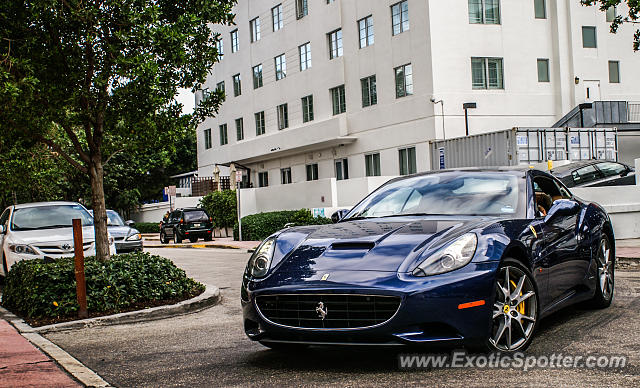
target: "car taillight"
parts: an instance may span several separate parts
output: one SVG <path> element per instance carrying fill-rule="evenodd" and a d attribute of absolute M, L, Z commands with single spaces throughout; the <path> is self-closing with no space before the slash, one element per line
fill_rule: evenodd
<path fill-rule="evenodd" d="M 184 219 L 180 219 L 179 223 L 180 221 L 180 224 L 184 224 Z"/>
<path fill-rule="evenodd" d="M 209 217 L 209 222 L 212 222 L 213 221 L 212 217 Z"/>

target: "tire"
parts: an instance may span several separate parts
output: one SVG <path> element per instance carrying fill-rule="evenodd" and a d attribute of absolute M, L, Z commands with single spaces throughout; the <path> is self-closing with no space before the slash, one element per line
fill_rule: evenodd
<path fill-rule="evenodd" d="M 179 235 L 179 233 L 177 229 L 175 229 L 174 232 L 174 243 L 178 244 L 182 243 L 182 239 Z"/>
<path fill-rule="evenodd" d="M 169 239 L 164 231 L 161 231 L 160 234 L 160 240 L 162 244 L 167 244 L 169 243 Z"/>
<path fill-rule="evenodd" d="M 496 287 L 492 310 L 491 327 L 486 343 L 485 350 L 512 353 L 524 351 L 531 343 L 536 330 L 539 318 L 539 308 L 538 289 L 531 272 L 518 261 L 510 258 L 505 258 L 500 265 L 496 275 Z M 504 288 L 505 283 L 508 283 L 508 289 Z"/>
<path fill-rule="evenodd" d="M 268 342 L 259 341 L 261 345 L 276 351 L 285 352 L 297 352 L 305 349 L 309 346 L 305 344 L 290 343 Z"/>
<path fill-rule="evenodd" d="M 612 302 L 614 294 L 615 278 L 615 256 L 611 254 L 611 246 L 608 237 L 603 234 L 600 240 L 596 257 L 596 264 L 597 266 L 595 292 L 593 299 L 590 301 L 589 306 L 596 308 L 605 308 L 610 306 Z"/>
<path fill-rule="evenodd" d="M 192 243 L 194 243 L 198 241 L 198 238 L 196 237 L 189 237 L 189 241 Z"/>

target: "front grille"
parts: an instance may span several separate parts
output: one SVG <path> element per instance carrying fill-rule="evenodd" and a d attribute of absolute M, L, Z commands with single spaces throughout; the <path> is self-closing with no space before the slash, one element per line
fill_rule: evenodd
<path fill-rule="evenodd" d="M 300 328 L 329 329 L 339 329 L 362 328 L 381 324 L 391 319 L 400 306 L 401 298 L 394 296 L 335 294 L 286 294 L 284 295 L 264 295 L 256 297 L 256 304 L 261 314 L 271 322 L 287 326 Z M 322 320 L 322 310 L 327 313 Z M 321 302 L 323 309 L 319 309 Z"/>
<path fill-rule="evenodd" d="M 69 242 L 71 243 L 56 245 L 36 245 L 37 248 L 45 254 L 53 254 L 57 255 L 66 254 L 74 254 L 74 246 L 73 242 Z M 94 242 L 83 242 L 83 250 L 88 251 L 91 247 Z"/>

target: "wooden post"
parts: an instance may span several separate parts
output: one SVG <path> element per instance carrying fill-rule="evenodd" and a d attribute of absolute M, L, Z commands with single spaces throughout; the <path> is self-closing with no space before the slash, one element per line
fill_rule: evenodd
<path fill-rule="evenodd" d="M 78 317 L 81 319 L 88 318 L 86 290 L 83 245 L 82 226 L 82 221 L 79 219 L 72 219 L 74 242 L 75 264 L 75 272 L 77 296 L 77 300 L 79 307 Z"/>

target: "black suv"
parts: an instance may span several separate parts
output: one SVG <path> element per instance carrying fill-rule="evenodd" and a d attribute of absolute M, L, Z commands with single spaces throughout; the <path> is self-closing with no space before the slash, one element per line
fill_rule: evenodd
<path fill-rule="evenodd" d="M 561 180 L 567 187 L 596 187 L 607 186 L 630 185 L 636 184 L 636 173 L 633 168 L 625 164 L 612 161 L 589 160 L 572 163 L 552 169 L 551 173 Z"/>
<path fill-rule="evenodd" d="M 207 241 L 212 241 L 213 225 L 212 219 L 204 209 L 198 208 L 185 208 L 175 210 L 165 217 L 161 223 L 160 230 L 160 239 L 163 244 L 169 243 L 171 237 L 175 243 L 181 243 L 183 239 L 188 239 L 192 242 L 196 242 L 200 237 Z"/>

